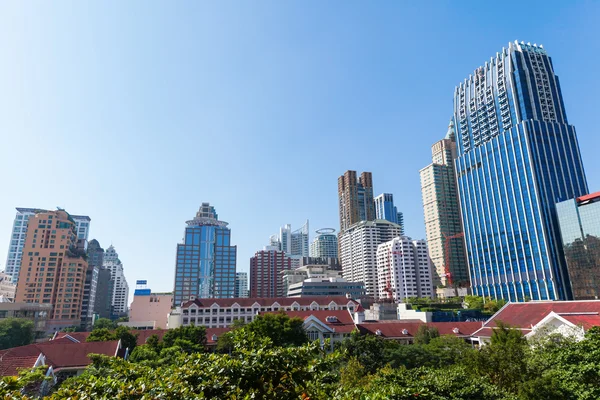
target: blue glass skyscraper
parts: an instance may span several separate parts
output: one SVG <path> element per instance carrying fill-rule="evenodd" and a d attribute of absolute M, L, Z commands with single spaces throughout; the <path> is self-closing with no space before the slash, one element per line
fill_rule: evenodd
<path fill-rule="evenodd" d="M 230 245 L 231 230 L 227 228 L 228 222 L 219 221 L 214 207 L 207 203 L 203 203 L 193 220 L 187 221 L 187 225 L 185 232 L 184 243 L 177 245 L 177 253 L 174 292 L 174 304 L 177 305 L 191 297 L 204 298 L 230 298 L 234 296 L 236 271 L 236 255 L 237 247 Z"/>
<path fill-rule="evenodd" d="M 389 193 L 383 193 L 374 198 L 375 207 L 376 219 L 382 219 L 387 221 L 392 222 L 401 226 L 401 234 L 404 235 L 403 213 L 397 211 L 397 208 L 394 204 L 393 195 Z"/>
<path fill-rule="evenodd" d="M 530 299 L 568 299 L 572 297 L 562 250 L 555 203 L 588 193 L 586 180 L 574 127 L 568 123 L 558 77 L 554 73 L 552 61 L 542 46 L 514 42 L 509 45 L 457 87 L 454 94 L 454 119 L 458 152 L 456 169 L 471 283 L 474 294 L 515 301 Z"/>

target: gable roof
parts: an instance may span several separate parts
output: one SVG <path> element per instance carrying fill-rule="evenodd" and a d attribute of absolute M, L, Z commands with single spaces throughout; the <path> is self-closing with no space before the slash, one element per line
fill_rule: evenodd
<path fill-rule="evenodd" d="M 376 335 L 378 330 L 381 336 L 387 338 L 411 338 L 415 336 L 420 326 L 424 325 L 436 328 L 440 335 L 452 335 L 458 337 L 469 337 L 477 330 L 481 327 L 481 322 L 433 322 L 429 323 L 417 322 L 388 321 L 384 322 L 368 322 L 356 325 L 361 334 L 371 334 Z M 454 332 L 456 328 L 458 331 Z"/>
<path fill-rule="evenodd" d="M 116 356 L 120 348 L 120 341 L 118 341 L 71 343 L 62 342 L 56 343 L 53 341 L 17 347 L 5 350 L 0 353 L 0 364 L 4 366 L 6 362 L 11 364 L 20 363 L 27 363 L 33 358 L 37 359 L 41 353 L 46 357 L 46 365 L 51 365 L 56 371 L 62 368 L 79 367 L 84 367 L 92 363 L 87 354 L 93 353 L 111 356 Z M 10 371 L 12 369 L 6 368 Z M 36 362 L 34 361 L 31 366 Z"/>
<path fill-rule="evenodd" d="M 34 367 L 39 357 L 39 354 L 35 356 L 15 357 L 10 357 L 5 360 L 1 360 L 0 365 L 0 376 L 17 376 L 20 368 L 30 368 L 30 369 Z"/>
<path fill-rule="evenodd" d="M 249 308 L 256 304 L 261 307 L 269 307 L 276 303 L 281 307 L 290 307 L 295 301 L 299 306 L 308 307 L 314 302 L 322 306 L 328 306 L 332 301 L 339 305 L 345 305 L 351 302 L 357 307 L 361 305 L 354 300 L 343 296 L 311 296 L 309 297 L 303 297 L 291 298 L 287 297 L 269 298 L 215 298 L 190 300 L 182 304 L 182 308 L 186 308 L 194 304 L 199 307 L 210 307 L 214 304 L 224 307 L 232 307 L 236 302 L 240 307 Z"/>
<path fill-rule="evenodd" d="M 595 314 L 600 314 L 600 300 L 586 300 L 584 301 L 532 301 L 524 303 L 508 303 L 482 325 L 482 327 L 473 335 L 481 337 L 491 337 L 493 332 L 493 328 L 497 326 L 496 322 L 501 321 L 514 328 L 521 330 L 524 335 L 531 332 L 533 326 L 537 325 L 541 321 L 549 314 L 553 312 L 565 318 L 568 314 L 574 321 L 578 320 L 583 324 L 590 326 L 600 325 L 599 321 L 589 316 Z M 579 314 L 581 317 L 574 317 Z"/>
<path fill-rule="evenodd" d="M 325 325 L 333 331 L 337 333 L 350 333 L 356 328 L 352 316 L 348 310 L 308 310 L 304 311 L 284 311 L 291 318 L 298 317 L 305 321 L 309 320 L 312 317 L 317 319 L 321 324 Z M 335 317 L 337 321 L 327 321 L 327 317 Z"/>

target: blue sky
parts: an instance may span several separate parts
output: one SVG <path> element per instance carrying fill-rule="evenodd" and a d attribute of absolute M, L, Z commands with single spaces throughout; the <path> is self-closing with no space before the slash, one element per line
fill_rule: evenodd
<path fill-rule="evenodd" d="M 0 270 L 4 265 L 16 206 L 51 208 L 62 206 L 72 213 L 92 216 L 91 236 L 107 247 L 112 241 L 125 265 L 125 274 L 132 286 L 136 279 L 147 279 L 152 290 L 172 290 L 176 244 L 181 240 L 186 223 L 204 200 L 214 204 L 221 219 L 230 222 L 233 243 L 238 245 L 238 270 L 248 270 L 249 259 L 283 223 L 298 227 L 309 218 L 311 231 L 323 227 L 339 228 L 336 178 L 348 169 L 372 171 L 376 194 L 392 192 L 398 208 L 404 212 L 407 235 L 417 238 L 425 237 L 418 170 L 430 163 L 430 145 L 444 136 L 451 113 L 454 87 L 510 41 L 519 40 L 544 45 L 552 57 L 561 83 L 569 120 L 577 129 L 590 189 L 600 191 L 600 172 L 598 123 L 600 83 L 597 72 L 600 61 L 600 3 L 587 1 L 557 3 L 456 1 L 413 2 L 295 1 L 151 2 L 32 2 L 0 2 L 0 176 Z"/>

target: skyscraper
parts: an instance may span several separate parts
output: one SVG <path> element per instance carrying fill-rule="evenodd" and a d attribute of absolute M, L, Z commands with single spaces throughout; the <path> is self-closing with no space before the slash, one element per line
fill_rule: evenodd
<path fill-rule="evenodd" d="M 397 211 L 397 208 L 394 204 L 393 195 L 389 193 L 383 193 L 374 198 L 375 207 L 375 211 L 376 219 L 382 219 L 397 224 L 401 226 L 402 230 L 401 234 L 404 235 L 403 214 Z"/>
<path fill-rule="evenodd" d="M 370 172 L 363 172 L 357 180 L 356 171 L 347 170 L 338 180 L 339 216 L 340 214 L 340 235 L 352 225 L 361 221 L 371 221 L 375 219 L 375 209 L 374 205 L 372 175 Z"/>
<path fill-rule="evenodd" d="M 235 289 L 234 298 L 246 298 L 249 296 L 248 281 L 248 273 L 244 272 L 237 272 L 236 275 L 235 285 Z"/>
<path fill-rule="evenodd" d="M 93 239 L 89 242 L 87 251 L 88 257 L 88 269 L 97 268 L 97 278 L 95 294 L 93 299 L 88 303 L 91 308 L 92 318 L 94 313 L 98 314 L 100 318 L 111 318 L 111 311 L 114 287 L 114 282 L 112 279 L 111 271 L 104 267 L 104 250 L 96 239 Z M 86 275 L 86 285 L 89 278 L 89 275 Z M 111 254 L 113 258 L 115 257 Z M 85 300 L 84 307 L 85 309 Z"/>
<path fill-rule="evenodd" d="M 445 138 L 435 143 L 432 147 L 432 164 L 420 170 L 421 189 L 429 254 L 434 268 L 434 284 L 446 286 L 469 286 L 468 269 L 462 233 L 461 217 L 454 165 L 454 161 L 456 157 L 456 142 L 453 122 L 451 121 Z M 446 266 L 446 258 L 450 262 Z"/>
<path fill-rule="evenodd" d="M 433 282 L 430 261 L 427 250 L 427 243 L 423 240 L 413 240 L 405 235 L 380 244 L 377 248 L 378 297 L 392 299 L 396 302 L 401 302 L 409 297 L 432 298 L 433 294 Z"/>
<path fill-rule="evenodd" d="M 116 250 L 112 244 L 104 253 L 103 264 L 103 268 L 110 271 L 111 275 L 112 287 L 111 310 L 112 319 L 113 318 L 124 315 L 128 312 L 128 306 L 129 286 L 124 274 L 124 267 L 118 256 Z"/>
<path fill-rule="evenodd" d="M 287 224 L 281 227 L 278 235 L 272 235 L 269 239 L 269 246 L 277 248 L 279 250 L 283 251 L 289 256 L 298 258 L 299 257 L 308 257 L 309 253 L 309 221 L 307 220 L 303 226 L 293 232 L 290 224 Z"/>
<path fill-rule="evenodd" d="M 335 229 L 329 228 L 324 228 L 316 231 L 317 235 L 314 239 L 310 246 L 310 257 L 321 258 L 338 258 L 338 239 L 335 233 Z"/>
<path fill-rule="evenodd" d="M 304 225 L 300 228 L 296 230 L 291 233 L 291 256 L 309 257 L 309 221 L 307 220 Z"/>
<path fill-rule="evenodd" d="M 600 192 L 587 195 L 558 203 L 556 207 L 561 234 L 562 242 L 573 294 L 574 300 L 591 300 L 600 298 Z"/>
<path fill-rule="evenodd" d="M 23 251 L 23 266 L 20 270 L 15 302 L 44 303 L 53 305 L 47 325 L 48 330 L 80 325 L 82 300 L 85 280 L 85 275 L 88 265 L 85 259 L 85 252 L 77 246 L 77 231 L 76 224 L 71 216 L 63 210 L 56 211 L 41 211 L 28 216 L 27 229 Z"/>
<path fill-rule="evenodd" d="M 281 297 L 285 296 L 281 271 L 292 269 L 292 259 L 283 252 L 271 247 L 265 247 L 265 249 L 256 252 L 255 256 L 250 258 L 250 285 L 249 290 L 251 299 L 257 297 L 264 298 Z"/>
<path fill-rule="evenodd" d="M 233 298 L 235 289 L 236 263 L 237 247 L 230 244 L 231 233 L 227 222 L 220 221 L 214 207 L 207 203 L 202 204 L 194 219 L 187 221 L 187 226 L 185 230 L 184 243 L 177 244 L 177 253 L 174 292 L 174 304 L 178 305 L 191 297 L 206 298 Z"/>
<path fill-rule="evenodd" d="M 354 282 L 364 282 L 367 296 L 375 298 L 378 296 L 377 256 L 377 245 L 391 240 L 395 237 L 400 236 L 401 227 L 398 225 L 385 220 L 376 220 L 374 221 L 363 221 L 353 225 L 344 232 L 339 235 L 340 257 L 343 272 L 343 276 L 347 281 Z"/>
<path fill-rule="evenodd" d="M 510 44 L 456 87 L 454 95 L 454 118 L 458 156 L 455 164 L 472 289 L 475 294 L 510 300 L 567 299 L 572 297 L 564 259 L 562 255 L 555 203 L 581 196 L 588 192 L 586 180 L 574 126 L 568 124 L 559 81 L 554 71 L 552 61 L 542 46 L 514 42 Z"/>
<path fill-rule="evenodd" d="M 17 212 L 14 221 L 6 264 L 5 273 L 11 276 L 14 284 L 18 282 L 23 247 L 25 243 L 27 228 L 27 223 L 30 217 L 34 215 L 38 212 L 46 211 L 46 210 L 31 208 L 16 208 Z M 85 249 L 89 233 L 90 217 L 77 215 L 70 215 L 76 226 L 76 235 L 78 240 L 81 240 L 80 245 Z"/>

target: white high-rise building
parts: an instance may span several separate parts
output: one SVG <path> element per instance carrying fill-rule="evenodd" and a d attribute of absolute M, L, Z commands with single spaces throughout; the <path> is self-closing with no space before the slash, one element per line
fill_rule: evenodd
<path fill-rule="evenodd" d="M 430 259 L 428 255 L 427 244 L 425 240 L 413 240 L 405 235 L 380 244 L 377 248 L 378 295 L 378 298 L 392 298 L 396 302 L 401 302 L 408 297 L 431 298 L 433 294 L 433 282 Z"/>
<path fill-rule="evenodd" d="M 311 243 L 310 246 L 310 257 L 325 258 L 338 258 L 338 238 L 335 233 L 335 229 L 329 228 L 324 228 L 316 231 L 317 235 Z"/>
<path fill-rule="evenodd" d="M 123 265 L 119 259 L 118 254 L 112 245 L 105 251 L 103 263 L 103 267 L 107 269 L 111 272 L 111 278 L 113 282 L 113 289 L 111 305 L 112 311 L 113 314 L 122 313 L 126 313 L 128 310 L 128 303 L 129 287 L 126 279 L 124 275 L 124 270 Z"/>
<path fill-rule="evenodd" d="M 401 236 L 401 226 L 385 220 L 376 220 L 374 221 L 362 221 L 351 226 L 339 236 L 340 248 L 340 262 L 342 266 L 343 276 L 348 282 L 364 282 L 367 297 L 368 296 L 376 298 L 378 294 L 377 259 L 377 246 L 382 243 L 392 240 L 393 238 Z"/>
<path fill-rule="evenodd" d="M 300 228 L 292 232 L 291 224 L 287 224 L 280 228 L 279 235 L 272 235 L 269 239 L 269 245 L 285 252 L 287 256 L 298 258 L 309 256 L 309 221 L 307 220 L 305 224 Z"/>
<path fill-rule="evenodd" d="M 237 272 L 236 275 L 235 281 L 234 298 L 246 298 L 249 296 L 248 279 L 248 272 Z"/>
<path fill-rule="evenodd" d="M 27 232 L 27 223 L 30 217 L 35 215 L 36 211 L 44 211 L 44 210 L 33 208 L 16 208 L 17 212 L 13 224 L 5 270 L 6 274 L 11 276 L 13 284 L 17 284 L 21 263 L 22 250 L 24 245 Z M 90 217 L 88 216 L 70 215 L 76 225 L 77 234 L 78 240 L 81 240 L 84 248 L 87 246 L 87 240 L 89 235 Z"/>

